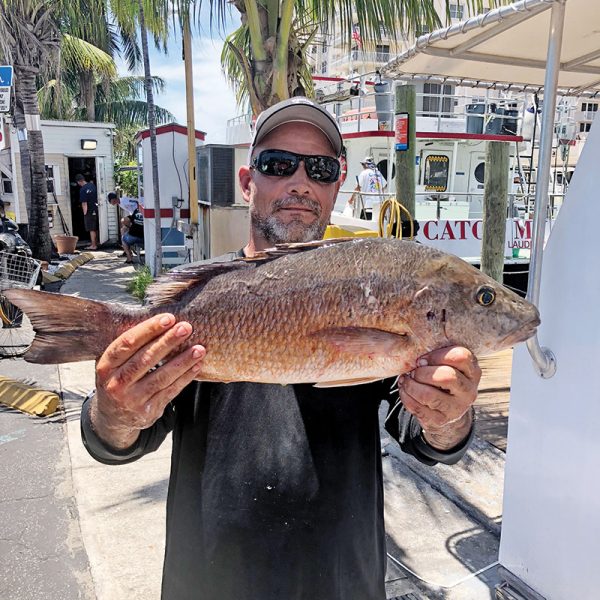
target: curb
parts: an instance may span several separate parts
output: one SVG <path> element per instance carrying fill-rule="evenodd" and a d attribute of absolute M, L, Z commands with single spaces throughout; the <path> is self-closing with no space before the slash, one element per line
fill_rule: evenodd
<path fill-rule="evenodd" d="M 89 252 L 85 252 L 68 261 L 64 264 L 52 274 L 42 271 L 42 279 L 44 284 L 49 284 L 63 281 L 69 278 L 78 267 L 88 262 L 94 258 L 93 254 Z"/>
<path fill-rule="evenodd" d="M 30 385 L 7 378 L 9 377 L 0 376 L 0 402 L 5 405 L 29 414 L 37 416 L 49 416 L 56 412 L 59 404 L 59 397 L 56 393 L 38 389 Z"/>

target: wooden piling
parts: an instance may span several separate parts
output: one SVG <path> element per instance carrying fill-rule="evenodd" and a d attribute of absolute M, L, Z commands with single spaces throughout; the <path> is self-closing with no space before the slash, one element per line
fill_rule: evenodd
<path fill-rule="evenodd" d="M 416 146 L 416 89 L 414 85 L 400 85 L 396 86 L 395 109 L 396 118 L 403 113 L 408 114 L 408 150 L 396 150 L 396 198 L 410 213 L 414 219 L 415 213 L 415 168 Z M 403 212 L 402 219 L 406 221 L 407 217 Z"/>
<path fill-rule="evenodd" d="M 507 211 L 509 155 L 509 147 L 507 143 L 491 141 L 487 143 L 485 167 L 485 180 L 483 210 L 483 232 L 481 266 L 482 271 L 502 284 L 503 276 L 505 238 Z"/>

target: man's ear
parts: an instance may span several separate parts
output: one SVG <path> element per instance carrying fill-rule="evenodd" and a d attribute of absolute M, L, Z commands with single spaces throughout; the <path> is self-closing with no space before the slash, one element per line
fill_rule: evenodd
<path fill-rule="evenodd" d="M 238 177 L 240 188 L 242 195 L 243 199 L 248 203 L 250 202 L 252 177 L 250 167 L 246 165 L 241 166 L 238 172 Z"/>

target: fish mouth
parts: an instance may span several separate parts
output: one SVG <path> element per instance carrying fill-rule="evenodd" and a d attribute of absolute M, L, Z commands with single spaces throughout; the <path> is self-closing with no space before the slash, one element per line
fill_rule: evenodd
<path fill-rule="evenodd" d="M 500 344 L 505 347 L 509 347 L 525 341 L 534 336 L 537 332 L 537 328 L 540 324 L 540 318 L 536 316 L 522 326 L 508 334 L 506 337 L 501 340 Z"/>

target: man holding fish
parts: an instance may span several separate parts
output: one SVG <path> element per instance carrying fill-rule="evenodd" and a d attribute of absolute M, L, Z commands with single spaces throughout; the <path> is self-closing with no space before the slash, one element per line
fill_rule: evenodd
<path fill-rule="evenodd" d="M 206 600 L 383 600 L 386 562 L 378 408 L 382 399 L 391 402 L 385 426 L 405 451 L 427 464 L 457 462 L 465 452 L 473 435 L 473 407 L 481 374 L 475 355 L 508 347 L 531 336 L 540 320 L 535 308 L 462 261 L 416 243 L 387 240 L 311 243 L 322 238 L 339 189 L 341 134 L 333 117 L 307 98 L 291 98 L 263 112 L 257 120 L 247 165 L 239 169 L 240 190 L 250 206 L 251 227 L 248 244 L 239 252 L 171 274 L 149 291 L 150 307 L 130 310 L 61 296 L 61 321 L 42 314 L 36 294 L 15 291 L 10 297 L 28 312 L 39 339 L 29 352 L 28 360 L 57 362 L 97 357 L 97 392 L 82 408 L 82 437 L 94 458 L 109 465 L 129 462 L 157 449 L 168 433 L 173 432 L 173 455 L 167 506 L 167 531 L 162 596 L 165 600 L 199 599 Z M 73 335 L 77 313 L 97 314 L 86 322 L 113 323 L 115 332 L 98 333 L 104 344 Z M 69 320 L 70 348 L 55 336 L 72 304 L 73 318 Z M 397 374 L 399 391 L 389 394 Z M 279 243 L 295 245 L 264 252 Z"/>

